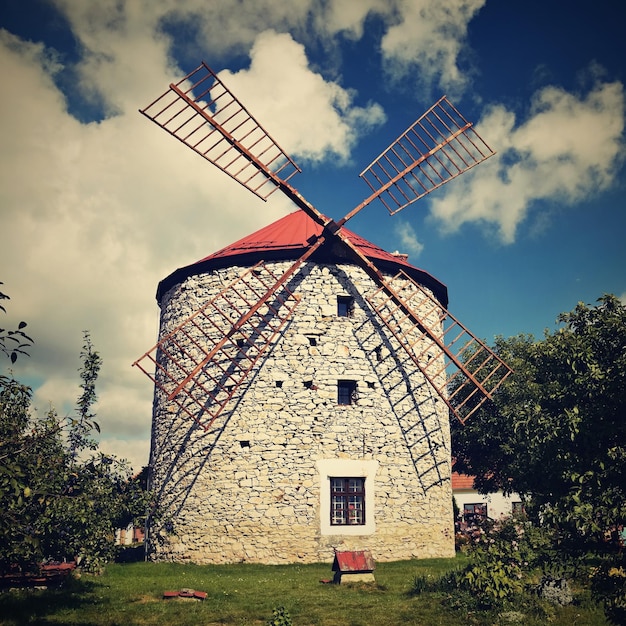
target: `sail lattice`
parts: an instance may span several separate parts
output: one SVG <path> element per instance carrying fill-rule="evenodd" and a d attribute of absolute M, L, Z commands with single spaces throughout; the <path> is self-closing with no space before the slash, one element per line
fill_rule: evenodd
<path fill-rule="evenodd" d="M 278 188 L 278 180 L 286 181 L 301 171 L 297 165 L 257 121 L 211 69 L 203 62 L 201 65 L 175 84 L 170 84 L 169 89 L 140 112 L 203 157 L 261 198 L 265 199 Z"/>
<path fill-rule="evenodd" d="M 432 294 L 401 270 L 395 277 L 386 280 L 367 300 L 397 341 L 408 354 L 460 422 L 464 424 L 495 392 L 502 383 L 511 373 L 511 369 L 484 343 L 477 338 L 447 311 Z"/>
<path fill-rule="evenodd" d="M 366 182 L 374 193 L 368 201 L 378 197 L 392 215 L 495 154 L 457 109 L 444 96 L 427 111 L 361 173 L 360 177 Z"/>
<path fill-rule="evenodd" d="M 259 262 L 229 284 L 175 328 L 169 332 L 134 364 L 149 377 L 170 402 L 205 429 L 209 428 L 227 405 L 291 318 L 300 298 L 289 289 L 282 275 L 274 272 L 264 262 Z"/>

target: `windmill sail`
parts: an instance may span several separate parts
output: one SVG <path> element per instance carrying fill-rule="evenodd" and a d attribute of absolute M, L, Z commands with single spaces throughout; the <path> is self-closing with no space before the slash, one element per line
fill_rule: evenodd
<path fill-rule="evenodd" d="M 171 84 L 168 90 L 140 112 L 186 145 L 257 195 L 265 200 L 277 189 L 278 180 L 286 181 L 301 171 L 297 165 L 270 136 L 208 66 L 204 63 L 175 84 Z"/>
<path fill-rule="evenodd" d="M 166 397 L 206 430 L 211 426 L 291 317 L 300 299 L 298 295 L 291 292 L 286 284 L 288 276 L 275 274 L 268 266 L 261 262 L 250 268 L 165 336 L 133 364 L 146 374 Z"/>
<path fill-rule="evenodd" d="M 429 109 L 359 175 L 367 183 L 374 193 L 366 202 L 379 198 L 390 214 L 394 214 L 495 154 L 457 109 L 444 96 Z"/>
<path fill-rule="evenodd" d="M 426 290 L 402 271 L 390 280 L 386 280 L 367 300 L 384 323 L 438 393 L 458 420 L 463 424 L 491 397 L 502 383 L 512 372 L 503 360 L 475 336 L 457 320 Z"/>

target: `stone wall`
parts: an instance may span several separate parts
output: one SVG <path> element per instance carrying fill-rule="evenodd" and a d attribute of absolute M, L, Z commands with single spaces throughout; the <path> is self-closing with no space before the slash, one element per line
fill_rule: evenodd
<path fill-rule="evenodd" d="M 332 561 L 334 549 L 369 549 L 377 561 L 452 556 L 454 552 L 450 466 L 450 440 L 447 408 L 388 330 L 373 315 L 364 297 L 377 287 L 358 266 L 305 264 L 292 280 L 290 287 L 302 298 L 293 317 L 218 418 L 206 432 L 158 391 L 155 396 L 151 458 L 152 486 L 159 498 L 160 514 L 150 527 L 149 541 L 152 559 L 211 563 L 246 562 L 274 563 Z M 188 278 L 166 294 L 162 301 L 161 336 L 167 333 L 244 270 L 234 267 Z M 365 477 L 366 524 L 362 526 L 330 526 L 330 478 L 338 472 L 345 477 Z M 355 381 L 357 393 L 352 405 L 337 404 L 337 380 Z M 340 294 L 354 297 L 352 317 L 337 317 L 337 298 Z M 417 347 L 420 335 L 416 329 L 413 338 Z M 290 263 L 275 264 L 286 270 Z"/>

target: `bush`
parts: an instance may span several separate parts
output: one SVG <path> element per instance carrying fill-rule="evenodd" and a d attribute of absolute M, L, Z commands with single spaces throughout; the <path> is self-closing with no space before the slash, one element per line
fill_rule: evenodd
<path fill-rule="evenodd" d="M 280 606 L 273 609 L 273 615 L 272 619 L 268 622 L 268 626 L 292 626 L 292 621 L 290 615 L 284 607 Z"/>
<path fill-rule="evenodd" d="M 619 564 L 614 561 L 608 560 L 591 571 L 592 590 L 594 597 L 602 601 L 604 605 L 605 613 L 610 622 L 617 625 L 626 624 L 626 568 L 624 563 Z"/>
<path fill-rule="evenodd" d="M 488 606 L 500 604 L 527 590 L 533 585 L 536 572 L 553 566 L 554 560 L 552 553 L 554 538 L 551 530 L 537 527 L 523 517 L 511 517 L 497 522 L 487 521 L 474 534 L 466 549 L 470 562 L 459 574 L 459 585 L 474 595 L 479 601 Z"/>

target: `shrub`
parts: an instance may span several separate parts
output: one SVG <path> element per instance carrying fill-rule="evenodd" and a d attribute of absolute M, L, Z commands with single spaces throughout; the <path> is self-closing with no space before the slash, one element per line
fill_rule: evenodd
<path fill-rule="evenodd" d="M 532 584 L 534 572 L 540 570 L 553 561 L 551 554 L 553 543 L 552 531 L 534 526 L 530 521 L 520 517 L 512 517 L 496 522 L 488 522 L 479 528 L 468 545 L 467 550 L 470 562 L 459 575 L 459 584 L 487 605 L 501 604 L 526 590 Z"/>
<path fill-rule="evenodd" d="M 612 624 L 626 624 L 626 569 L 625 565 L 607 560 L 598 567 L 594 568 L 591 573 L 592 589 L 593 596 L 603 602 L 606 616 Z"/>
<path fill-rule="evenodd" d="M 268 626 L 292 626 L 292 621 L 290 615 L 284 607 L 280 606 L 273 609 L 273 614 L 272 619 L 268 622 Z"/>

